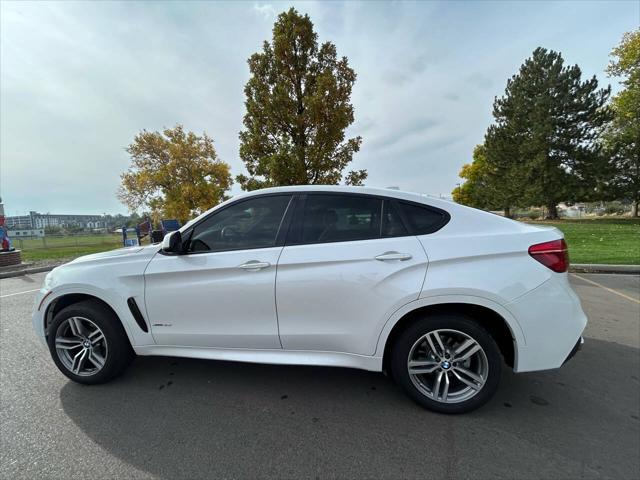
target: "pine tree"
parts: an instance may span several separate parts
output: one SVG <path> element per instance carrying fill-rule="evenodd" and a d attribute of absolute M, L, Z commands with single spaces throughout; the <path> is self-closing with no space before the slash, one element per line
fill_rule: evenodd
<path fill-rule="evenodd" d="M 545 205 L 550 218 L 557 218 L 557 204 L 561 201 L 579 200 L 588 197 L 595 187 L 595 171 L 601 168 L 599 164 L 598 139 L 609 116 L 608 110 L 605 106 L 610 93 L 610 87 L 599 89 L 596 77 L 583 81 L 580 68 L 576 65 L 566 67 L 560 53 L 538 47 L 508 82 L 504 96 L 495 99 L 493 113 L 496 123 L 488 129 L 485 139 L 487 160 L 499 174 L 505 185 L 505 199 L 514 204 Z"/>

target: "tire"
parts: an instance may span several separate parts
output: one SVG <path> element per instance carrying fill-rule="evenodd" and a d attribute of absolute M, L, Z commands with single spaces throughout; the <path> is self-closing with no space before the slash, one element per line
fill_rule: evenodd
<path fill-rule="evenodd" d="M 107 382 L 120 375 L 133 359 L 134 354 L 122 324 L 110 309 L 96 301 L 88 300 L 68 306 L 56 314 L 48 330 L 47 342 L 53 361 L 61 372 L 70 379 L 80 384 L 98 384 Z"/>
<path fill-rule="evenodd" d="M 502 366 L 502 359 L 500 351 L 495 341 L 485 329 L 470 317 L 453 314 L 438 314 L 419 319 L 406 328 L 398 337 L 391 349 L 390 368 L 394 381 L 416 402 L 424 408 L 437 412 L 451 414 L 465 413 L 475 410 L 491 399 L 498 387 Z M 412 361 L 412 375 L 409 371 L 410 356 Z M 443 352 L 437 337 L 436 332 L 444 348 Z"/>

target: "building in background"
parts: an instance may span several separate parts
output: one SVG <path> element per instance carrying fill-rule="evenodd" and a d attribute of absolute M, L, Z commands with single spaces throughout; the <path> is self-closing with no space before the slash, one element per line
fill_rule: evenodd
<path fill-rule="evenodd" d="M 40 213 L 32 211 L 27 215 L 6 217 L 5 222 L 8 229 L 13 230 L 17 230 L 21 229 L 28 230 L 36 230 L 43 229 L 47 227 L 77 227 L 85 229 L 103 229 L 108 227 L 107 220 L 104 215 L 75 215 Z"/>
<path fill-rule="evenodd" d="M 19 230 L 9 230 L 8 235 L 12 238 L 16 239 L 23 238 L 40 238 L 45 236 L 44 229 L 21 229 Z"/>

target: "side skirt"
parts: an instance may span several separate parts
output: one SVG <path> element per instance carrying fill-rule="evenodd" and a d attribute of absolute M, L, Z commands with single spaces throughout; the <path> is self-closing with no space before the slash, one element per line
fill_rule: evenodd
<path fill-rule="evenodd" d="M 267 349 L 257 350 L 211 348 L 193 347 L 152 345 L 154 346 L 133 346 L 136 354 L 144 356 L 170 356 L 203 359 L 286 365 L 303 365 L 341 367 L 353 368 L 378 372 L 382 371 L 382 357 L 368 356 L 335 352 L 305 351 Z"/>

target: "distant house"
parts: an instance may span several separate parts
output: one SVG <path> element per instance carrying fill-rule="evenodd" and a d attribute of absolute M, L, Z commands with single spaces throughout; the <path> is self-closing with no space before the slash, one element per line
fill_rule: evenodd
<path fill-rule="evenodd" d="M 561 202 L 558 206 L 559 215 L 564 217 L 571 218 L 580 218 L 585 210 L 585 206 L 582 204 L 567 205 L 566 203 Z"/>
<path fill-rule="evenodd" d="M 84 215 L 62 214 L 43 214 L 32 211 L 27 215 L 6 217 L 5 222 L 8 229 L 43 229 L 46 227 L 78 227 L 88 229 L 99 229 L 107 227 L 107 222 L 104 215 Z"/>
<path fill-rule="evenodd" d="M 9 238 L 40 238 L 45 236 L 44 229 L 21 229 L 19 230 L 8 230 L 8 234 Z"/>

